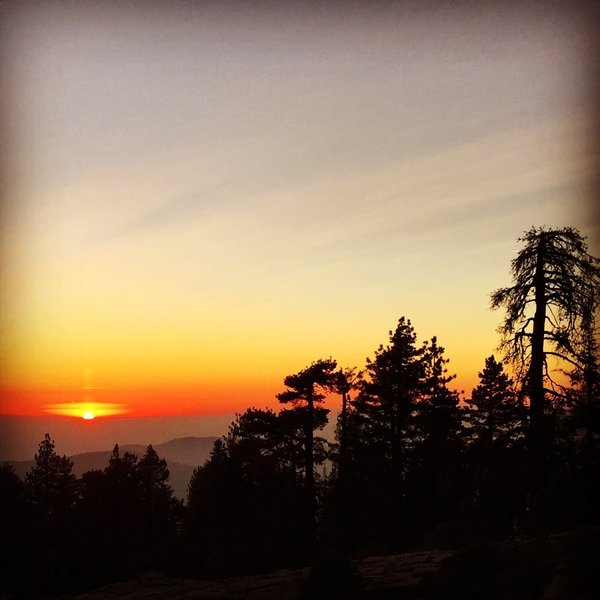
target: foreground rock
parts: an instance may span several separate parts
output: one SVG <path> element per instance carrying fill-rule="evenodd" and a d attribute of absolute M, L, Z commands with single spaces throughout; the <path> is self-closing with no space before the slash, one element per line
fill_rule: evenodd
<path fill-rule="evenodd" d="M 135 580 L 108 586 L 74 598 L 73 600 L 103 600 L 108 598 L 161 600 L 165 599 L 188 600 L 466 600 L 594 600 L 600 598 L 600 526 L 590 526 L 579 530 L 541 537 L 514 538 L 501 542 L 475 544 L 455 551 L 422 551 L 396 555 L 371 557 L 353 561 L 336 558 L 322 559 L 309 568 L 286 570 L 264 575 L 205 581 L 173 579 L 157 574 L 147 574 Z"/>
<path fill-rule="evenodd" d="M 164 599 L 189 600 L 299 600 L 305 598 L 414 598 L 419 585 L 425 578 L 438 570 L 442 562 L 454 553 L 447 551 L 425 551 L 389 556 L 371 557 L 349 563 L 330 561 L 325 561 L 312 568 L 282 570 L 271 574 L 215 580 L 190 580 L 167 578 L 160 574 L 149 573 L 131 581 L 113 584 L 94 591 L 74 597 L 78 600 L 103 600 L 109 598 L 120 598 L 124 600 L 160 600 Z"/>

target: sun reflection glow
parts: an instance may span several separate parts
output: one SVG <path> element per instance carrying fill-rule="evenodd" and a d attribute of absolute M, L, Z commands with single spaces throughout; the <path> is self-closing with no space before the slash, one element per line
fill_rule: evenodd
<path fill-rule="evenodd" d="M 118 403 L 113 403 L 85 401 L 86 402 L 76 402 L 48 404 L 44 409 L 46 413 L 57 415 L 81 418 L 85 420 L 92 420 L 99 417 L 114 416 L 129 413 L 130 411 L 126 405 Z"/>

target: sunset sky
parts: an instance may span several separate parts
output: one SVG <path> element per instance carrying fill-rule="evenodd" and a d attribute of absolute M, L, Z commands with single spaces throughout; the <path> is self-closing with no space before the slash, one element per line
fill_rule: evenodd
<path fill-rule="evenodd" d="M 69 403 L 110 403 L 131 416 L 230 413 L 251 406 L 273 406 L 284 377 L 320 358 L 333 357 L 343 366 L 362 366 L 403 315 L 411 319 L 420 341 L 435 335 L 446 349 L 458 388 L 470 393 L 486 357 L 496 350 L 501 313 L 489 311 L 489 292 L 508 283 L 510 262 L 518 249 L 517 238 L 530 226 L 579 227 L 598 256 L 600 236 L 592 210 L 597 163 L 597 79 L 593 75 L 589 15 L 575 3 L 569 11 L 549 2 L 472 4 L 396 3 L 330 4 L 220 3 L 76 3 L 15 4 L 2 24 L 2 356 L 0 413 L 35 415 Z"/>

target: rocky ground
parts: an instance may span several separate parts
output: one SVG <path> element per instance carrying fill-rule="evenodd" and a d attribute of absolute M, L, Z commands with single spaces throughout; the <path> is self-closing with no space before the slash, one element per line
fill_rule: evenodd
<path fill-rule="evenodd" d="M 475 544 L 458 550 L 428 550 L 385 556 L 375 556 L 351 561 L 332 557 L 322 559 L 309 568 L 284 570 L 269 574 L 216 580 L 189 580 L 168 578 L 160 574 L 148 573 L 132 581 L 115 584 L 75 597 L 70 600 L 104 600 L 110 598 L 130 600 L 358 600 L 595 600 L 600 597 L 600 528 L 596 526 L 549 536 L 512 539 L 501 542 Z"/>
<path fill-rule="evenodd" d="M 329 561 L 312 568 L 282 570 L 271 574 L 215 580 L 188 580 L 167 578 L 162 575 L 149 573 L 129 582 L 113 584 L 89 593 L 76 596 L 76 600 L 103 600 L 109 598 L 119 598 L 123 600 L 160 600 L 164 599 L 189 600 L 298 600 L 307 598 L 417 598 L 413 592 L 426 575 L 436 571 L 442 561 L 450 556 L 453 552 L 429 551 L 377 557 L 371 557 L 349 563 Z"/>

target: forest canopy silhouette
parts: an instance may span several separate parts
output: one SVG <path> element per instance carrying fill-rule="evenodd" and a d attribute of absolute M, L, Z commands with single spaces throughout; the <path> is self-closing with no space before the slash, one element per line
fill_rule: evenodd
<path fill-rule="evenodd" d="M 206 463 L 194 469 L 185 503 L 174 498 L 166 462 L 149 445 L 142 457 L 114 448 L 107 467 L 75 477 L 71 459 L 57 454 L 50 434 L 41 441 L 31 469 L 22 481 L 7 462 L 0 467 L 2 545 L 0 590 L 22 596 L 71 594 L 154 570 L 179 577 L 210 578 L 262 573 L 286 567 L 306 565 L 327 554 L 349 558 L 400 552 L 422 547 L 455 548 L 597 526 L 600 501 L 600 377 L 597 321 L 600 287 L 600 266 L 577 229 L 531 228 L 519 241 L 521 247 L 512 261 L 512 283 L 491 293 L 491 308 L 504 311 L 498 354 L 482 358 L 478 384 L 463 402 L 451 386 L 453 378 L 444 347 L 436 335 L 421 341 L 409 318 L 403 316 L 362 368 L 339 364 L 332 358 L 321 358 L 283 379 L 278 411 L 251 407 L 236 416 L 225 436 L 217 440 Z M 322 402 L 330 394 L 340 398 L 334 440 L 327 440 L 320 434 L 332 415 Z"/>

